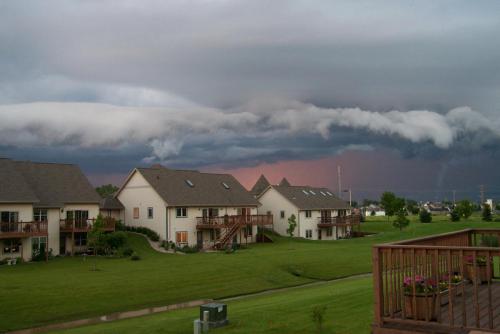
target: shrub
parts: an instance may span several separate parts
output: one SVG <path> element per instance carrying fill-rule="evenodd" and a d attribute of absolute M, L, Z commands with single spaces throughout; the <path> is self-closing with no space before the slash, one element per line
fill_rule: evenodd
<path fill-rule="evenodd" d="M 461 216 L 459 212 L 456 209 L 454 210 L 450 213 L 450 218 L 452 222 L 455 222 L 460 221 Z"/>
<path fill-rule="evenodd" d="M 6 265 L 8 262 L 8 260 L 6 259 L 1 259 L 0 261 L 0 265 Z"/>
<path fill-rule="evenodd" d="M 133 249 L 129 247 L 126 247 L 121 250 L 122 257 L 123 256 L 128 257 L 132 255 L 134 253 Z"/>
<path fill-rule="evenodd" d="M 196 246 L 192 247 L 186 245 L 181 248 L 178 248 L 178 250 L 188 254 L 191 253 L 195 253 L 199 252 L 199 250 Z"/>
<path fill-rule="evenodd" d="M 424 209 L 421 209 L 419 213 L 419 219 L 421 223 L 431 223 L 432 221 L 432 217 L 431 213 Z"/>
<path fill-rule="evenodd" d="M 115 250 L 124 246 L 127 240 L 127 236 L 125 232 L 121 231 L 116 232 L 110 233 L 105 235 L 105 241 L 108 247 Z"/>
<path fill-rule="evenodd" d="M 121 220 L 117 220 L 115 224 L 115 230 L 118 231 L 126 231 L 126 227 Z"/>
<path fill-rule="evenodd" d="M 160 239 L 159 234 L 154 231 L 150 229 L 145 227 L 140 227 L 128 226 L 125 228 L 129 231 L 138 233 L 146 235 L 150 240 L 155 241 L 159 241 Z"/>
<path fill-rule="evenodd" d="M 316 326 L 318 333 L 322 332 L 325 315 L 325 314 L 327 307 L 324 305 L 318 305 L 320 306 L 315 306 L 312 311 L 312 319 Z"/>
<path fill-rule="evenodd" d="M 137 261 L 141 259 L 139 255 L 135 252 L 133 252 L 130 258 L 133 261 Z"/>
<path fill-rule="evenodd" d="M 45 261 L 46 257 L 45 245 L 43 244 L 41 244 L 39 250 L 35 251 L 33 257 L 32 256 L 32 261 L 36 262 Z"/>
<path fill-rule="evenodd" d="M 492 221 L 492 215 L 491 206 L 490 208 L 489 204 L 484 204 L 482 215 L 482 220 L 484 221 L 488 221 L 488 222 Z"/>

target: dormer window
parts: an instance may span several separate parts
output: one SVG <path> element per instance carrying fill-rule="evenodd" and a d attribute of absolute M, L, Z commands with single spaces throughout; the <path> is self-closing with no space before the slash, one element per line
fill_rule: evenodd
<path fill-rule="evenodd" d="M 191 180 L 187 179 L 185 181 L 188 186 L 190 187 L 194 187 L 194 184 Z"/>

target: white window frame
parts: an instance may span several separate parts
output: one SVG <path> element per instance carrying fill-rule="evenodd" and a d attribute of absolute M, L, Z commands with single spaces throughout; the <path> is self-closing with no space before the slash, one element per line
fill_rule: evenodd
<path fill-rule="evenodd" d="M 312 210 L 305 210 L 305 217 L 307 218 L 311 218 L 312 216 Z"/>
<path fill-rule="evenodd" d="M 187 207 L 176 207 L 176 218 L 187 218 L 188 216 L 188 212 Z"/>

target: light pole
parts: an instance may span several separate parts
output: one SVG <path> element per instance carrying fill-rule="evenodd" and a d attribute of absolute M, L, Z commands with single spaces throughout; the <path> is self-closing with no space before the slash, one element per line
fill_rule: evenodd
<path fill-rule="evenodd" d="M 352 193 L 351 188 L 347 189 L 344 189 L 343 192 L 348 192 L 349 194 L 349 205 L 352 206 Z"/>

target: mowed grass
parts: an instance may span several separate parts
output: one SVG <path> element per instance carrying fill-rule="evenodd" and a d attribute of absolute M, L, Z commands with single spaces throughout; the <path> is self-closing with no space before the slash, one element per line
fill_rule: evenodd
<path fill-rule="evenodd" d="M 228 302 L 228 317 L 231 323 L 227 326 L 210 332 L 224 334 L 265 333 L 316 333 L 315 324 L 312 320 L 312 309 L 317 306 L 326 306 L 324 327 L 322 333 L 350 334 L 355 333 L 370 333 L 370 325 L 373 318 L 371 278 L 355 278 L 328 283 L 318 286 L 299 288 L 267 295 L 256 296 Z M 59 334 L 136 333 L 192 333 L 193 320 L 199 317 L 199 308 L 191 308 L 132 319 L 84 327 L 63 331 L 58 331 Z"/>
<path fill-rule="evenodd" d="M 256 244 L 232 254 L 210 253 L 181 255 L 155 253 L 141 236 L 129 234 L 129 243 L 141 255 L 142 260 L 92 258 L 72 257 L 60 258 L 44 263 L 29 263 L 12 267 L 0 266 L 0 332 L 116 312 L 207 298 L 217 299 L 282 287 L 293 286 L 320 280 L 328 280 L 371 271 L 371 244 L 405 239 L 477 226 L 486 227 L 500 227 L 500 223 L 482 223 L 478 217 L 457 223 L 451 223 L 446 219 L 429 224 L 413 223 L 401 232 L 393 228 L 385 219 L 376 219 L 363 224 L 363 230 L 377 232 L 374 236 L 356 239 L 333 241 L 312 241 L 297 239 L 277 238 L 273 244 Z M 94 264 L 98 270 L 93 272 Z"/>

